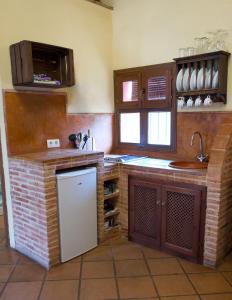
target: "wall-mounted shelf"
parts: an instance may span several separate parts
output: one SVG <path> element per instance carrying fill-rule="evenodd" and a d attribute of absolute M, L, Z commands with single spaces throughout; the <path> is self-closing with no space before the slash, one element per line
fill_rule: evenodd
<path fill-rule="evenodd" d="M 199 96 L 205 96 L 210 95 L 214 103 L 215 102 L 222 102 L 225 104 L 227 100 L 227 84 L 228 62 L 228 58 L 230 53 L 223 51 L 216 51 L 218 52 L 213 52 L 196 55 L 192 56 L 177 58 L 174 59 L 176 63 L 176 97 L 186 97 L 191 96 L 193 99 Z"/>
<path fill-rule="evenodd" d="M 15 87 L 51 88 L 54 89 L 75 85 L 74 73 L 73 54 L 73 50 L 71 49 L 40 43 L 29 41 L 22 41 L 10 46 L 11 65 L 12 73 L 12 80 Z"/>

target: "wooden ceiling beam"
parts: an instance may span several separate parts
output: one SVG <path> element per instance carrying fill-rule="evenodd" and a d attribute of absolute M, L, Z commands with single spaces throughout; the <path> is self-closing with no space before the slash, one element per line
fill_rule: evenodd
<path fill-rule="evenodd" d="M 108 5 L 101 2 L 101 0 L 85 0 L 87 1 L 95 4 L 103 7 L 108 9 L 113 10 L 113 7 Z"/>

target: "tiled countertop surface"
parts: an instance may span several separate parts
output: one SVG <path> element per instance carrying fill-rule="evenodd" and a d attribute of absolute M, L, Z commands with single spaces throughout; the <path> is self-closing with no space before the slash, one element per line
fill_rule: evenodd
<path fill-rule="evenodd" d="M 57 160 L 72 158 L 88 156 L 95 155 L 102 155 L 103 158 L 104 153 L 100 151 L 80 151 L 76 149 L 58 149 L 54 150 L 50 150 L 42 152 L 30 153 L 14 156 L 9 157 L 15 159 L 28 160 L 38 162 L 47 162 Z M 206 175 L 207 169 L 200 170 L 198 169 L 178 169 L 169 167 L 169 163 L 173 160 L 169 160 L 150 158 L 143 158 L 145 159 L 134 160 L 134 161 L 122 163 L 122 165 L 130 167 L 152 168 L 159 170 L 163 170 L 171 172 L 177 172 L 191 174 L 202 175 Z M 106 168 L 111 167 L 118 164 L 112 163 L 107 163 L 103 163 Z"/>
<path fill-rule="evenodd" d="M 169 167 L 169 163 L 173 161 L 172 160 L 168 160 L 149 158 L 143 158 L 145 159 L 141 159 L 129 162 L 123 163 L 123 165 L 128 166 L 146 168 L 151 168 L 159 170 L 164 170 L 168 171 L 185 173 L 189 174 L 206 175 L 207 171 L 207 169 L 181 169 Z"/>
<path fill-rule="evenodd" d="M 101 155 L 102 155 L 103 158 L 104 153 L 99 151 L 80 151 L 76 149 L 61 149 L 57 150 L 50 150 L 42 152 L 31 153 L 14 156 L 12 156 L 9 158 L 18 159 L 27 160 L 39 162 L 45 162 L 62 159 L 74 158 L 82 156 Z"/>

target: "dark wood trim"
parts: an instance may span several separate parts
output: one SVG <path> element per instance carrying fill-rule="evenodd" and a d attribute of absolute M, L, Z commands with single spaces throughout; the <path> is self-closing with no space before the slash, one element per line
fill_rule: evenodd
<path fill-rule="evenodd" d="M 136 71 L 131 71 L 119 73 L 116 71 L 114 71 L 114 102 L 115 110 L 122 109 L 137 109 L 141 107 L 141 96 L 142 96 L 140 92 L 142 88 L 141 76 L 141 72 L 134 70 Z M 124 102 L 122 101 L 123 95 L 122 87 L 122 83 L 126 81 L 132 81 L 130 80 L 134 80 L 138 82 L 138 101 Z"/>
<path fill-rule="evenodd" d="M 167 200 L 167 192 L 175 192 L 181 194 L 181 193 L 186 194 L 191 194 L 194 198 L 194 214 L 193 235 L 192 240 L 194 241 L 192 249 L 187 249 L 167 242 L 166 239 L 166 224 L 167 226 L 166 218 L 166 214 L 167 206 L 165 205 L 163 206 L 162 211 L 162 234 L 161 241 L 162 249 L 168 249 L 175 252 L 176 251 L 185 256 L 194 257 L 192 258 L 197 258 L 199 253 L 199 246 L 200 244 L 198 239 L 200 231 L 200 221 L 201 195 L 201 191 L 195 188 L 189 188 L 165 184 L 162 191 L 163 192 L 162 197 L 163 201 L 166 202 Z"/>
<path fill-rule="evenodd" d="M 222 51 L 217 51 L 205 53 L 189 56 L 174 58 L 173 60 L 177 61 L 176 62 L 187 63 L 191 60 L 192 61 L 196 61 L 196 62 L 200 60 L 205 60 L 218 58 L 218 55 L 230 56 L 230 53 L 225 51 L 220 50 Z"/>
<path fill-rule="evenodd" d="M 131 150 L 142 151 L 170 151 L 174 152 L 176 149 L 176 124 L 177 116 L 175 96 L 175 84 L 174 79 L 176 71 L 176 67 L 175 63 L 166 63 L 162 64 L 152 65 L 147 66 L 124 69 L 114 71 L 114 84 L 115 114 L 115 137 L 114 148 L 122 149 L 126 148 Z M 168 102 L 164 101 L 163 105 L 160 101 L 154 103 L 150 103 L 154 101 L 146 101 L 141 97 L 141 93 L 139 93 L 139 100 L 134 103 L 122 103 L 121 98 L 121 83 L 125 80 L 138 79 L 138 89 L 142 90 L 145 83 L 146 75 L 143 79 L 144 74 L 149 74 L 157 69 L 157 72 L 161 72 L 161 70 L 165 70 L 167 67 L 168 77 L 170 81 L 168 84 Z M 153 112 L 151 111 L 171 112 L 171 145 L 151 145 L 147 143 L 148 130 L 147 126 L 148 118 L 148 112 Z M 120 143 L 120 113 L 131 113 L 134 112 L 141 112 L 140 144 L 136 143 Z"/>
<path fill-rule="evenodd" d="M 26 88 L 49 88 L 56 89 L 64 87 L 71 86 L 75 84 L 74 68 L 73 59 L 73 50 L 68 48 L 25 40 L 24 40 L 10 46 L 10 52 L 12 75 L 12 81 L 15 88 L 25 87 Z M 41 74 L 41 73 L 51 77 L 51 80 L 56 80 L 60 82 L 60 85 L 55 84 L 40 82 L 34 82 L 34 74 Z M 56 62 L 54 65 L 54 61 Z"/>
<path fill-rule="evenodd" d="M 180 256 L 194 262 L 203 263 L 204 240 L 206 207 L 206 196 L 207 188 L 204 186 L 193 184 L 177 182 L 170 180 L 166 181 L 159 178 L 150 177 L 146 176 L 128 175 L 128 227 L 129 239 L 150 247 L 160 249 L 168 253 Z M 166 207 L 166 195 L 167 191 L 171 191 L 179 193 L 184 193 L 193 195 L 194 199 L 194 216 L 193 235 L 192 239 L 193 243 L 193 248 L 191 249 L 184 248 L 174 244 L 167 243 L 165 237 L 166 229 L 165 231 L 166 221 L 165 217 Z M 136 184 L 151 188 L 155 188 L 159 187 L 161 192 L 159 195 L 160 197 L 157 209 L 161 215 L 155 217 L 160 223 L 155 226 L 160 229 L 159 242 L 152 240 L 148 237 L 134 234 L 133 229 L 133 217 L 132 204 L 134 196 L 133 191 L 133 185 Z"/>
<path fill-rule="evenodd" d="M 98 0 L 85 0 L 92 3 L 103 7 L 108 9 L 113 10 L 113 7 L 105 4 Z"/>
<path fill-rule="evenodd" d="M 167 66 L 168 69 L 172 63 L 172 65 L 174 65 L 176 64 L 172 62 L 168 62 L 166 63 L 156 64 L 143 66 L 137 67 L 133 67 L 124 69 L 120 69 L 114 70 L 114 74 L 121 74 L 131 72 L 137 71 L 142 72 L 142 71 L 151 69 L 155 67 L 159 68 Z"/>
<path fill-rule="evenodd" d="M 158 202 L 161 197 L 161 190 L 162 188 L 159 182 L 152 183 L 136 176 L 129 176 L 128 179 L 129 187 L 128 191 L 129 195 L 128 208 L 128 239 L 132 241 L 137 242 L 146 246 L 151 247 L 160 247 L 161 239 L 160 233 L 161 227 L 161 207 L 157 201 L 156 204 L 156 209 L 155 224 L 154 232 L 156 232 L 156 238 L 149 236 L 144 237 L 141 233 L 135 231 L 134 228 L 135 223 L 134 218 L 134 208 L 133 204 L 134 194 L 134 188 L 137 184 L 137 186 L 149 187 L 147 188 L 156 190 L 157 194 L 157 200 Z"/>
<path fill-rule="evenodd" d="M 174 59 L 176 63 L 177 68 L 176 69 L 176 74 L 175 79 L 178 73 L 181 69 L 189 69 L 189 73 L 191 74 L 191 69 L 194 68 L 198 74 L 200 65 L 203 70 L 203 88 L 196 90 L 180 91 L 176 91 L 176 86 L 175 89 L 177 98 L 181 96 L 188 98 L 190 95 L 193 99 L 199 96 L 211 95 L 212 102 L 221 102 L 226 104 L 227 98 L 227 84 L 228 64 L 228 60 L 230 53 L 223 51 L 216 51 L 214 52 L 204 53 L 196 55 L 184 57 L 176 58 Z M 206 73 L 206 69 L 208 61 L 209 61 L 213 64 L 217 63 L 218 69 L 218 87 L 214 88 L 205 88 Z M 211 85 L 213 81 L 213 68 L 211 68 Z M 188 81 L 190 82 L 191 75 L 189 76 Z"/>

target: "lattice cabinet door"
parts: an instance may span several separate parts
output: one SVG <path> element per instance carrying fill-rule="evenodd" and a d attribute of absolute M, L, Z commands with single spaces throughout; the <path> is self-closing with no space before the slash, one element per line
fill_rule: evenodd
<path fill-rule="evenodd" d="M 177 254 L 181 254 L 186 257 L 194 259 L 199 257 L 199 252 L 201 248 L 201 218 L 202 196 L 202 191 L 193 188 L 168 185 L 163 187 L 162 192 L 162 217 L 161 240 L 161 245 L 162 249 L 174 251 Z"/>
<path fill-rule="evenodd" d="M 130 177 L 129 180 L 129 239 L 136 242 L 152 247 L 160 247 L 160 227 L 161 205 L 160 207 L 161 199 L 161 187 L 158 183 L 146 181 L 146 180 Z"/>

